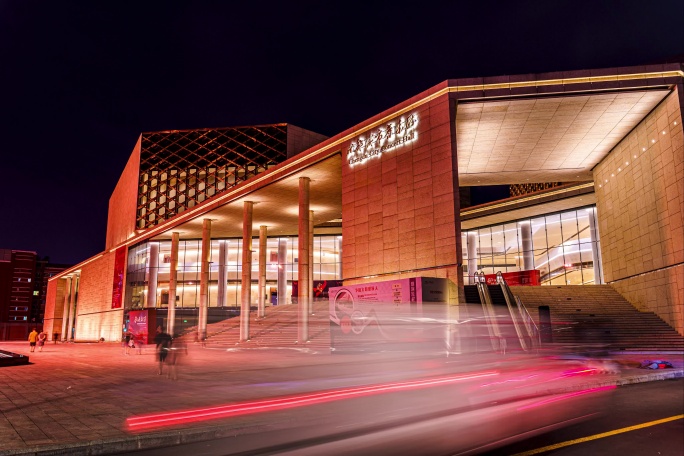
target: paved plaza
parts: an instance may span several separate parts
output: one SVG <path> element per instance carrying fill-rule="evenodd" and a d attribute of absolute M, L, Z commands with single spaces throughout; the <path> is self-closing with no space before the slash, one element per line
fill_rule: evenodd
<path fill-rule="evenodd" d="M 136 434 L 126 430 L 126 418 L 137 415 L 230 403 L 240 400 L 264 398 L 306 391 L 308 379 L 320 376 L 316 387 L 331 388 L 339 387 L 346 363 L 354 361 L 355 356 L 341 356 L 287 349 L 249 350 L 229 349 L 225 347 L 190 345 L 177 370 L 177 379 L 168 378 L 166 367 L 163 375 L 158 375 L 153 346 L 126 354 L 118 343 L 66 344 L 47 344 L 42 352 L 29 353 L 28 342 L 0 342 L 0 349 L 30 356 L 30 364 L 0 368 L 0 455 L 21 454 L 104 454 L 165 446 L 171 444 L 263 431 L 274 425 L 257 416 L 184 425 L 173 429 Z M 600 383 L 626 384 L 683 376 L 682 354 L 653 355 L 644 353 L 616 356 L 623 371 L 618 377 L 596 376 L 591 380 Z M 675 364 L 675 369 L 651 371 L 636 368 L 641 360 L 658 358 L 667 360 Z M 278 419 L 287 421 L 287 412 Z"/>

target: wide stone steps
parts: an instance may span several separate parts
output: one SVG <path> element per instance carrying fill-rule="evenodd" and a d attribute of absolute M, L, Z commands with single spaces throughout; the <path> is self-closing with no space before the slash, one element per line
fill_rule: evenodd
<path fill-rule="evenodd" d="M 625 350 L 661 350 L 684 351 L 684 338 L 655 314 L 651 312 L 641 312 L 633 306 L 609 285 L 596 285 L 592 286 L 554 286 L 532 287 L 511 287 L 512 293 L 520 298 L 534 320 L 539 323 L 538 306 L 549 306 L 553 331 L 553 342 L 567 344 L 610 344 L 614 349 Z"/>
<path fill-rule="evenodd" d="M 257 318 L 254 311 L 250 313 L 250 340 L 240 342 L 240 316 L 207 325 L 207 346 L 223 346 L 249 348 L 262 348 L 271 347 L 303 349 L 326 352 L 330 349 L 329 310 L 328 302 L 315 302 L 313 308 L 313 315 L 309 315 L 309 340 L 301 345 L 298 340 L 298 308 L 296 304 L 267 307 L 263 318 Z M 184 336 L 188 342 L 194 339 L 195 328 L 191 328 L 188 335 Z"/>

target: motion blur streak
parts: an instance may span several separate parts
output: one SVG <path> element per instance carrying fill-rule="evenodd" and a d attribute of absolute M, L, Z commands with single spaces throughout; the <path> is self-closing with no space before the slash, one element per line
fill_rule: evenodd
<path fill-rule="evenodd" d="M 540 401 L 535 402 L 535 403 L 518 408 L 519 411 L 525 410 L 542 406 L 547 404 L 580 396 L 593 393 L 606 391 L 611 390 L 617 387 L 614 385 L 596 388 L 579 391 L 569 393 L 556 396 Z"/>
<path fill-rule="evenodd" d="M 453 383 L 498 375 L 498 372 L 491 371 L 455 376 L 439 377 L 421 380 L 381 384 L 369 386 L 327 391 L 317 393 L 283 397 L 272 399 L 232 404 L 220 406 L 160 414 L 156 414 L 127 418 L 127 426 L 129 430 L 141 430 L 207 420 L 231 417 L 262 412 L 268 412 L 285 409 L 348 399 L 376 394 L 380 394 L 446 385 Z"/>

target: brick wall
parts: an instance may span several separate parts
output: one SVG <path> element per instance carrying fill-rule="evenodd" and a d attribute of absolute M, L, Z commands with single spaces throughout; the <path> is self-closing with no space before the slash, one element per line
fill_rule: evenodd
<path fill-rule="evenodd" d="M 676 329 L 680 334 L 684 334 L 684 190 L 684 153 L 682 121 L 682 85 L 680 85 L 632 131 L 628 134 L 594 170 L 594 176 L 605 281 L 609 283 L 638 308 L 654 312 Z"/>
<path fill-rule="evenodd" d="M 120 340 L 122 332 L 123 314 L 123 309 L 111 309 L 115 255 L 115 252 L 106 253 L 101 257 L 82 266 L 81 270 L 76 320 L 75 340 L 97 340 L 102 337 L 107 341 Z"/>
<path fill-rule="evenodd" d="M 109 249 L 127 240 L 135 231 L 139 174 L 141 143 L 141 137 L 139 137 L 137 142 L 115 188 L 109 201 L 106 241 L 105 249 Z"/>
<path fill-rule="evenodd" d="M 342 167 L 343 187 L 342 191 L 343 217 L 343 277 L 346 284 L 420 276 L 431 277 L 447 277 L 458 283 L 457 253 L 460 242 L 460 225 L 456 224 L 454 200 L 458 198 L 458 185 L 454 186 L 456 171 L 454 167 L 452 130 L 448 96 L 442 96 L 403 114 L 382 122 L 361 136 L 367 138 L 389 123 L 417 114 L 419 120 L 416 128 L 417 140 L 385 152 L 362 163 L 349 164 L 349 147 L 359 136 L 342 145 L 343 162 Z"/>

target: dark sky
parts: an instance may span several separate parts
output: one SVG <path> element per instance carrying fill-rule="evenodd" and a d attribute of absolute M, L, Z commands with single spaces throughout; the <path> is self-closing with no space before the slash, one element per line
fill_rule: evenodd
<path fill-rule="evenodd" d="M 76 263 L 104 250 L 108 201 L 140 132 L 287 122 L 328 135 L 339 132 L 445 79 L 659 63 L 684 55 L 684 0 L 672 1 L 429 1 L 395 2 L 253 1 L 61 1 L 0 0 L 0 248 L 33 250 L 55 262 Z"/>

